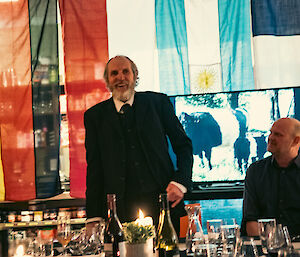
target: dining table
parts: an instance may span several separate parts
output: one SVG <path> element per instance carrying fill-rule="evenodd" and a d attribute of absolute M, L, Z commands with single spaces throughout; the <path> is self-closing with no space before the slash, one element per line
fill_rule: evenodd
<path fill-rule="evenodd" d="M 257 247 L 258 252 L 259 256 L 274 257 L 278 255 L 276 254 L 269 254 L 265 255 L 262 251 L 261 242 L 260 240 L 254 240 L 255 244 Z M 180 253 L 180 257 L 188 257 L 186 254 L 186 247 L 185 243 L 180 243 L 179 246 Z M 106 253 L 101 253 L 97 255 L 92 255 L 80 256 L 83 257 L 109 257 L 104 254 Z M 294 249 L 300 252 L 300 242 L 293 242 L 293 245 Z M 155 253 L 153 253 L 153 257 L 157 257 L 159 256 Z M 296 255 L 293 255 L 293 257 L 299 256 L 300 257 L 300 254 Z M 250 255 L 246 257 L 251 257 L 255 255 Z M 125 256 L 128 257 L 132 257 L 130 256 Z M 138 256 L 141 257 L 145 257 L 143 256 Z M 70 257 L 70 256 L 71 255 L 67 256 Z M 219 255 L 217 256 L 222 256 L 220 255 Z M 61 257 L 63 257 L 62 255 Z"/>

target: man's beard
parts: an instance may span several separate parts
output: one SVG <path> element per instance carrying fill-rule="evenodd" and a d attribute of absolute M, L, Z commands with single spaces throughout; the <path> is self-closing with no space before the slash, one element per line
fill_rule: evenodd
<path fill-rule="evenodd" d="M 112 96 L 116 99 L 120 101 L 125 102 L 129 100 L 134 93 L 134 89 L 135 85 L 134 84 L 130 84 L 132 85 L 129 85 L 127 90 L 124 92 L 120 92 L 122 91 L 116 90 L 117 89 L 112 90 Z"/>

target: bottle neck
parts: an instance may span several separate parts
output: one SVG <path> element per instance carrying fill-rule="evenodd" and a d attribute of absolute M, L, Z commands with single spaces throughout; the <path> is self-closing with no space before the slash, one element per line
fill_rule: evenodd
<path fill-rule="evenodd" d="M 169 203 L 167 198 L 167 194 L 161 194 L 160 197 L 160 208 L 161 212 L 163 210 L 166 212 L 170 211 L 169 210 Z"/>
<path fill-rule="evenodd" d="M 170 217 L 169 202 L 167 198 L 167 194 L 161 194 L 160 197 L 159 202 L 160 200 L 160 215 L 162 219 L 162 221 L 166 219 L 170 220 L 171 219 Z"/>
<path fill-rule="evenodd" d="M 116 216 L 116 196 L 113 194 L 108 194 L 107 197 L 107 202 L 108 214 L 108 218 L 110 218 L 114 216 Z"/>

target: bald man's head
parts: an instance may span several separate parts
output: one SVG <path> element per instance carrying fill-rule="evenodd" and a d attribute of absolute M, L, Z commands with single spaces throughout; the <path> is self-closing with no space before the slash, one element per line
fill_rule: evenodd
<path fill-rule="evenodd" d="M 275 121 L 271 129 L 271 132 L 268 139 L 268 150 L 277 157 L 282 156 L 290 156 L 290 158 L 295 158 L 298 154 L 300 143 L 300 123 L 297 119 L 291 118 L 282 118 Z"/>

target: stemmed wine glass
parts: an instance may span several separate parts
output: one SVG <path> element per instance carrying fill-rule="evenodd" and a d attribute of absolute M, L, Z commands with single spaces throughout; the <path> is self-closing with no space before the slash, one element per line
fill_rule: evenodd
<path fill-rule="evenodd" d="M 71 228 L 70 217 L 67 215 L 62 215 L 57 217 L 57 231 L 56 238 L 58 241 L 63 247 L 63 251 L 61 255 L 67 255 L 67 249 L 66 247 L 70 241 L 73 235 L 72 234 Z"/>

